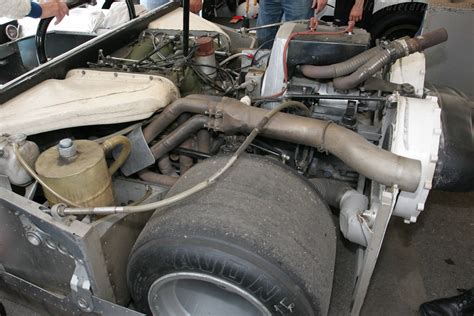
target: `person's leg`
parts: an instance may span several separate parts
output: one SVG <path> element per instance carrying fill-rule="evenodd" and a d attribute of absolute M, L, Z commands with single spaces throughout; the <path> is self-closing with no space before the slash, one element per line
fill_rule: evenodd
<path fill-rule="evenodd" d="M 350 12 L 355 2 L 355 0 L 336 0 L 334 12 L 334 24 L 341 26 L 345 26 L 348 25 L 349 18 Z"/>
<path fill-rule="evenodd" d="M 341 26 L 345 26 L 348 25 L 350 13 L 355 2 L 355 0 L 336 0 L 335 8 L 334 13 L 334 24 Z M 364 6 L 362 20 L 356 23 L 356 26 L 362 28 L 367 29 L 370 24 L 373 10 L 374 6 L 374 0 L 364 0 Z"/>
<path fill-rule="evenodd" d="M 374 0 L 364 0 L 364 7 L 362 20 L 357 24 L 355 24 L 359 27 L 366 29 L 370 26 L 373 13 L 374 5 Z"/>
<path fill-rule="evenodd" d="M 309 19 L 314 15 L 314 11 L 311 7 L 313 0 L 283 0 L 284 21 L 289 21 L 305 19 Z"/>
<path fill-rule="evenodd" d="M 282 2 L 283 0 L 260 0 L 259 5 L 259 13 L 257 21 L 258 26 L 276 23 L 280 22 L 283 14 Z M 271 28 L 257 30 L 257 38 L 260 45 L 274 38 L 279 27 L 273 27 Z M 271 47 L 271 43 L 270 45 L 264 45 L 267 47 Z"/>
<path fill-rule="evenodd" d="M 140 4 L 144 6 L 149 10 L 151 10 L 157 7 L 167 3 L 171 1 L 172 0 L 140 0 Z"/>

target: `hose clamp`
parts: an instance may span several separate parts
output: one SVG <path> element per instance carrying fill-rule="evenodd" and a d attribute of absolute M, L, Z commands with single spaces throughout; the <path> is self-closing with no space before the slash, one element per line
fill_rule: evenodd
<path fill-rule="evenodd" d="M 404 39 L 399 39 L 395 41 L 394 42 L 394 43 L 399 44 L 403 50 L 405 54 L 405 56 L 408 56 L 410 54 L 410 50 L 406 40 Z"/>
<path fill-rule="evenodd" d="M 321 138 L 321 144 L 318 148 L 318 151 L 322 153 L 328 153 L 328 151 L 325 147 L 325 142 L 326 132 L 330 125 L 334 123 L 331 121 L 327 121 L 327 123 L 323 129 L 322 135 Z"/>

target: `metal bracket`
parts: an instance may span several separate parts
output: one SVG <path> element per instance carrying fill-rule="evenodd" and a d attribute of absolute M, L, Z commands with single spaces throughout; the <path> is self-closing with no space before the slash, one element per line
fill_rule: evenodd
<path fill-rule="evenodd" d="M 380 251 L 387 228 L 390 219 L 394 209 L 397 197 L 399 192 L 398 187 L 395 186 L 390 188 L 385 188 L 381 194 L 381 203 L 375 218 L 374 224 L 372 229 L 373 233 L 368 245 L 363 254 L 362 264 L 360 272 L 358 274 L 351 306 L 351 316 L 355 316 L 359 315 L 362 308 L 375 267 Z"/>
<path fill-rule="evenodd" d="M 92 296 L 91 287 L 91 283 L 88 277 L 87 271 L 80 261 L 76 261 L 76 267 L 70 281 L 71 291 L 72 297 L 81 310 L 88 312 L 92 312 L 94 309 L 94 304 Z"/>
<path fill-rule="evenodd" d="M 38 187 L 38 183 L 39 182 L 35 181 L 29 185 L 25 188 L 25 192 L 24 197 L 28 199 L 29 200 L 33 200 L 33 199 L 35 195 Z"/>
<path fill-rule="evenodd" d="M 131 146 L 131 151 L 129 157 L 121 168 L 121 170 L 125 176 L 131 175 L 155 163 L 155 159 L 147 143 L 143 134 L 142 128 L 143 127 L 139 126 L 129 133 L 127 136 L 129 138 Z M 112 152 L 115 159 L 120 153 L 120 148 L 118 148 Z"/>
<path fill-rule="evenodd" d="M 7 272 L 0 263 L 0 288 L 6 287 L 15 291 L 12 293 L 15 297 L 27 294 L 29 299 L 37 302 L 42 307 L 45 301 L 59 312 L 54 314 L 70 315 L 84 315 L 84 310 L 78 308 L 71 294 L 67 296 L 61 296 L 48 291 L 34 284 Z M 94 312 L 100 315 L 129 316 L 144 316 L 144 314 L 138 312 L 116 304 L 111 303 L 92 295 L 91 297 L 94 308 Z M 48 314 L 52 311 L 49 309 Z"/>
<path fill-rule="evenodd" d="M 4 175 L 0 175 L 0 187 L 11 191 L 12 190 L 10 182 L 8 177 Z"/>

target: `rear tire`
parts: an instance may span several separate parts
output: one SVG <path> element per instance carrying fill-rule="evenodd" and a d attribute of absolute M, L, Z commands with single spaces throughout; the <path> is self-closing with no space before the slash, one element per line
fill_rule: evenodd
<path fill-rule="evenodd" d="M 373 40 L 378 39 L 394 40 L 406 36 L 413 37 L 417 32 L 421 25 L 426 5 L 419 3 L 405 3 L 400 5 L 387 8 L 378 12 L 372 17 L 369 29 Z"/>
<path fill-rule="evenodd" d="M 181 202 L 154 214 L 138 238 L 130 257 L 127 276 L 130 292 L 138 308 L 147 313 L 155 312 L 161 315 L 181 315 L 183 309 L 192 315 L 227 315 L 326 315 L 328 310 L 332 286 L 336 245 L 335 227 L 327 207 L 309 183 L 280 162 L 262 157 L 251 156 L 240 158 L 233 167 L 212 186 Z M 209 158 L 188 171 L 169 192 L 168 196 L 184 191 L 212 174 L 227 162 L 228 157 Z"/>

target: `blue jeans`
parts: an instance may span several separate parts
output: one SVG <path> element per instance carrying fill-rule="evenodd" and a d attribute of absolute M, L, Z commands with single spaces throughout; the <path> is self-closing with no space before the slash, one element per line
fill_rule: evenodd
<path fill-rule="evenodd" d="M 259 13 L 257 21 L 258 26 L 286 21 L 291 21 L 295 20 L 308 19 L 313 16 L 314 10 L 311 8 L 312 0 L 260 0 L 259 5 Z M 257 31 L 257 37 L 260 44 L 262 44 L 274 38 L 279 27 L 273 27 L 271 28 L 262 29 Z M 271 45 L 264 45 L 267 47 L 272 46 Z"/>
<path fill-rule="evenodd" d="M 141 0 L 140 3 L 142 5 L 149 10 L 151 10 L 157 7 L 167 3 L 171 1 L 169 0 Z"/>

